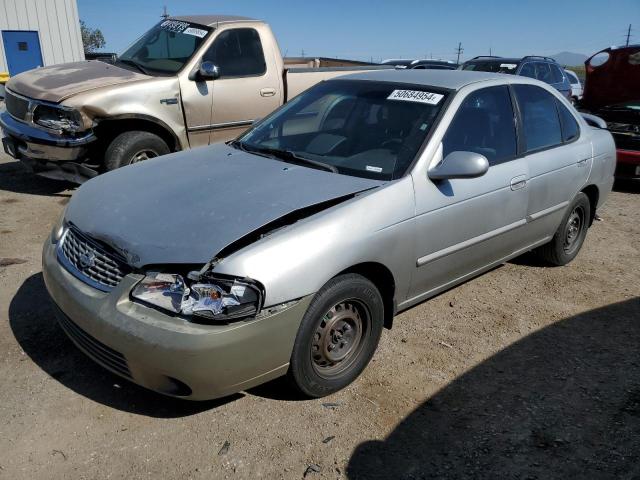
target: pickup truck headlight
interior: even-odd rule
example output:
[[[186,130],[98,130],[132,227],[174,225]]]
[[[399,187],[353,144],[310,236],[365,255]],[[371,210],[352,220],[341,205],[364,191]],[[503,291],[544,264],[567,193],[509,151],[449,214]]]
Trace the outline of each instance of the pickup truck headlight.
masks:
[[[81,114],[74,109],[42,104],[38,104],[34,109],[33,114],[33,123],[52,130],[75,133],[83,128],[83,123]]]
[[[220,322],[226,322],[237,319],[255,316],[259,312],[262,299],[262,294],[258,286],[246,280],[217,278],[190,282],[180,275],[154,272],[149,272],[141,282],[136,285],[131,294],[134,299],[160,308],[179,315],[198,317],[203,321]]]

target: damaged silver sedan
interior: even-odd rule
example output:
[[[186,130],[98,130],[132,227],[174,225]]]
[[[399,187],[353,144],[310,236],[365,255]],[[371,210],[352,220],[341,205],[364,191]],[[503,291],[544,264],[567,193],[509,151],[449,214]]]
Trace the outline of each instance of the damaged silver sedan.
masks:
[[[597,209],[610,192],[616,155],[610,133],[590,126],[555,90],[535,80],[474,72],[414,70],[365,73],[328,81],[311,88],[266,118],[234,142],[153,159],[94,178],[77,191],[43,248],[44,277],[62,328],[79,348],[110,371],[163,394],[198,400],[225,396],[286,374],[296,389],[311,397],[325,396],[350,384],[363,370],[375,352],[383,327],[390,327],[395,314],[527,251],[535,250],[551,264],[564,265],[576,257]]]

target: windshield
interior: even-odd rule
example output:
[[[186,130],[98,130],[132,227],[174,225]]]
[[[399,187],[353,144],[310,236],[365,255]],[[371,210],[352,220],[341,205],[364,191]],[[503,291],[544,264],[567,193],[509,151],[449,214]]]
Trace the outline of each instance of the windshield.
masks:
[[[213,29],[209,27],[178,20],[164,20],[152,28],[135,42],[118,58],[118,62],[130,68],[135,68],[147,74],[172,74],[178,72],[189,60],[202,43],[207,34]]]
[[[303,93],[265,119],[235,142],[236,147],[316,168],[322,168],[344,174],[375,179],[388,180],[401,177],[413,160],[420,147],[433,126],[447,96],[447,92],[441,89],[424,86],[355,80],[335,80],[321,83]]]
[[[518,64],[513,62],[505,61],[486,61],[484,62],[472,62],[466,63],[462,66],[462,70],[481,71],[485,72],[500,73],[515,74]]]

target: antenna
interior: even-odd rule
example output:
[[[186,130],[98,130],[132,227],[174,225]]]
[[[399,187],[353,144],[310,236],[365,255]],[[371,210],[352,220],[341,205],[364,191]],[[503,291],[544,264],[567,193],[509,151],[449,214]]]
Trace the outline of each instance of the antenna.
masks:
[[[459,65],[460,57],[464,50],[460,41],[455,52],[457,53],[457,62]]]
[[[163,13],[160,17],[166,20],[169,16],[169,14],[167,12],[167,7],[165,4],[163,7]]]

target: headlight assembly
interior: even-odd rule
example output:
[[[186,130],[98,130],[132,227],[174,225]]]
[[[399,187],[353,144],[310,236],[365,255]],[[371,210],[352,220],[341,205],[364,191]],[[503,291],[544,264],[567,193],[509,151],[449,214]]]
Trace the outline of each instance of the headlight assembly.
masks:
[[[83,129],[83,123],[81,115],[78,111],[70,108],[43,104],[38,104],[33,111],[33,123],[52,130],[74,133]]]
[[[260,310],[262,298],[262,293],[258,286],[249,281],[231,278],[207,278],[191,282],[180,275],[154,272],[149,272],[141,282],[136,285],[131,294],[134,299],[147,303],[179,315],[198,317],[201,321],[226,322],[237,319],[255,316]]]

